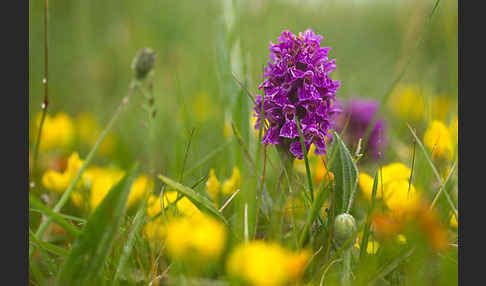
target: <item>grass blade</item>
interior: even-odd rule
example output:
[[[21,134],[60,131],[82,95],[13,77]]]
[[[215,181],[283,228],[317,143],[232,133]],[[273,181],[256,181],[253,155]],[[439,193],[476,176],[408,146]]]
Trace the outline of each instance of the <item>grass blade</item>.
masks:
[[[108,255],[124,215],[126,203],[132,183],[138,170],[138,164],[135,164],[121,181],[113,187],[101,203],[89,218],[83,232],[75,242],[65,263],[58,274],[56,281],[56,285],[85,285],[92,284],[99,279],[105,260]]]
[[[67,221],[58,213],[53,212],[53,211],[46,206],[37,198],[30,193],[29,194],[29,201],[32,206],[40,212],[47,216],[52,218],[58,225],[62,227],[67,231],[74,236],[78,236],[81,232],[80,230]]]
[[[329,182],[320,189],[317,194],[316,199],[312,203],[311,207],[311,211],[309,212],[299,240],[299,244],[302,248],[307,242],[310,228],[314,220],[319,216],[319,212],[321,208],[328,196],[327,190],[331,189],[331,182]],[[331,147],[331,153],[330,163],[331,165],[336,158],[336,151],[337,149],[334,143]],[[329,169],[326,169],[324,176],[325,179],[328,175]]]
[[[126,263],[132,251],[137,235],[140,231],[144,221],[147,200],[146,196],[143,200],[143,203],[140,204],[136,214],[133,220],[132,227],[128,236],[127,240],[123,249],[122,255],[120,258],[116,272],[113,281],[113,285],[118,285],[119,283],[120,276],[123,272],[125,268]]]
[[[194,203],[198,208],[209,213],[218,218],[226,224],[227,224],[227,220],[224,217],[215,207],[210,200],[196,192],[192,189],[186,186],[174,181],[169,178],[159,174],[158,178],[163,182],[169,186],[175,189],[181,193]]]
[[[372,190],[372,194],[370,207],[368,211],[365,227],[364,228],[362,240],[360,248],[360,260],[366,253],[367,246],[368,244],[368,240],[370,232],[371,222],[371,215],[374,209],[376,198],[378,182],[378,169],[375,173],[373,185]]]
[[[409,257],[413,252],[415,249],[415,247],[413,247],[397,258],[391,262],[383,266],[374,277],[367,285],[375,285],[376,281],[384,277],[391,272],[397,267],[399,266],[399,264]]]
[[[65,249],[49,243],[45,242],[43,242],[37,239],[30,229],[29,230],[29,243],[41,248],[56,255],[66,257],[68,256],[68,251]]]
[[[300,120],[296,116],[296,121],[298,129],[299,136],[303,153],[306,170],[307,177],[308,181],[311,202],[314,200],[313,187],[311,174],[307,156],[307,152],[302,132],[300,125]]]
[[[419,146],[423,152],[427,161],[431,167],[433,172],[439,183],[441,189],[445,189],[445,186],[436,168],[423,144],[409,124],[407,124],[407,126],[417,142]],[[458,212],[456,207],[451,199],[449,194],[447,192],[443,192],[447,199],[457,219],[458,217]]]

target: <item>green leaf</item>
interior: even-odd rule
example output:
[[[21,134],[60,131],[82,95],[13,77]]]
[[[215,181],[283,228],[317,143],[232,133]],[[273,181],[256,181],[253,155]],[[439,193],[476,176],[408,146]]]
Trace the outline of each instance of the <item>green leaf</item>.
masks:
[[[174,181],[169,178],[159,174],[158,178],[170,187],[175,189],[184,195],[201,210],[207,212],[211,214],[222,221],[227,225],[227,221],[221,213],[215,207],[210,200],[196,192],[192,189],[186,186]]]
[[[342,140],[336,132],[333,132],[334,136],[333,141],[333,148],[336,148],[336,159],[329,163],[329,168],[334,175],[335,185],[335,215],[345,212],[349,212],[353,201],[354,195],[358,182],[358,170],[351,154]]]
[[[43,249],[56,255],[65,257],[68,255],[68,251],[65,249],[55,245],[45,242],[43,242],[37,239],[31,230],[29,228],[29,243],[39,247]]]
[[[75,236],[80,235],[81,231],[63,218],[61,214],[53,212],[53,211],[46,206],[36,197],[30,193],[29,194],[29,201],[32,206],[40,212],[52,218],[57,224],[63,228],[72,235]]]
[[[147,192],[143,200],[143,203],[140,204],[136,214],[132,222],[132,226],[130,231],[128,235],[128,238],[123,248],[122,256],[120,258],[113,282],[113,285],[119,285],[120,278],[125,268],[125,266],[132,252],[135,242],[137,234],[139,233],[144,223],[145,219],[145,212],[147,201],[147,197],[149,193]]]
[[[102,202],[88,219],[83,231],[75,242],[66,261],[62,267],[56,279],[56,285],[84,285],[93,284],[99,277],[105,261],[108,255],[122,220],[124,216],[126,203],[132,183],[138,170],[138,164],[135,164],[121,181],[112,188]]]

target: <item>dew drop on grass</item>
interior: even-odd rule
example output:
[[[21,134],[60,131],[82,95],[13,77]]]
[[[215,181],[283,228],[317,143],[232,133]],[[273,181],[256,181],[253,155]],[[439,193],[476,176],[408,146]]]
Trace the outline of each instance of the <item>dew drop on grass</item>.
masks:
[[[46,84],[47,83],[47,79],[45,78],[43,78],[42,81],[43,84]]]
[[[45,109],[46,108],[46,104],[44,103],[42,103],[41,106],[42,109]]]

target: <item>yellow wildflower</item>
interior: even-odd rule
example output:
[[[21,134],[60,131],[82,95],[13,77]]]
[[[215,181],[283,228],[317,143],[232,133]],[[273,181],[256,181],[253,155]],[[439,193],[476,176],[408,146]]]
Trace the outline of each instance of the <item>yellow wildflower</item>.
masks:
[[[229,195],[233,193],[238,189],[240,188],[241,184],[241,176],[238,167],[233,167],[233,172],[231,178],[224,181],[222,188],[222,194],[225,195]]]
[[[416,121],[421,119],[423,115],[424,105],[424,94],[420,87],[415,85],[398,85],[393,92],[391,96],[389,107],[393,113],[402,118],[407,119],[411,119]]]
[[[451,161],[454,152],[452,142],[452,138],[448,128],[447,128],[443,122],[437,120],[433,120],[430,124],[424,135],[424,144],[431,152],[433,157],[436,158],[441,157]]]
[[[83,112],[78,115],[76,119],[76,127],[79,138],[81,141],[91,146],[95,144],[102,131],[94,117],[88,113]],[[113,134],[109,133],[101,144],[99,149],[102,154],[108,155],[112,153],[115,147],[115,138]]]
[[[327,170],[325,166],[322,161],[323,160],[317,160],[317,161],[314,167],[314,173],[313,180],[315,185],[317,186],[322,182],[327,171],[327,175],[325,180],[324,183],[327,183],[331,181],[334,177],[333,173]]]
[[[253,130],[253,134],[257,136],[258,136],[260,128],[260,126],[256,124],[258,118],[256,113],[252,113],[250,119],[250,128]],[[264,136],[265,132],[265,126],[270,126],[269,120],[265,119],[265,122],[262,129],[262,137]],[[257,127],[255,129],[255,126]]]
[[[74,206],[80,209],[86,209],[87,207],[86,201],[83,195],[84,194],[79,191],[73,191],[70,197],[71,197],[71,200]]]
[[[369,254],[376,254],[380,245],[379,243],[370,236],[368,238],[367,248],[366,246],[366,252]],[[358,235],[355,245],[359,250],[361,245],[363,233],[361,231]]]
[[[439,120],[443,121],[447,119],[447,115],[451,112],[451,109],[453,105],[449,96],[447,95],[437,95],[432,98],[431,105],[430,104],[431,112],[431,118],[435,118]]]
[[[213,200],[216,200],[220,191],[220,183],[215,174],[215,173],[214,169],[210,169],[209,178],[207,182],[206,183],[207,190],[209,194]]]
[[[177,211],[180,215],[191,216],[196,216],[202,214],[201,211],[186,197],[184,196],[180,199],[179,199],[175,205]],[[162,207],[160,197],[152,194],[148,199],[147,206],[147,214],[151,219],[161,213]],[[166,209],[170,204],[174,203],[178,196],[178,192],[174,191],[165,191],[163,197],[163,205]],[[172,213],[168,213],[169,216],[172,216]]]
[[[457,229],[458,227],[458,222],[456,216],[455,217],[454,213],[450,212],[450,216],[451,216],[449,224],[450,224],[450,226]]]
[[[148,199],[147,204],[147,214],[149,218],[153,218],[154,217],[160,213],[162,208],[161,207],[160,197],[153,194],[151,194]]]
[[[403,234],[398,234],[396,238],[398,243],[404,245],[402,244],[406,244],[407,243],[407,239],[406,238]]]
[[[177,260],[186,260],[204,262],[216,260],[221,254],[225,246],[227,233],[223,224],[217,220],[207,215],[203,214],[198,216],[186,217],[181,217],[170,219],[166,227],[166,245],[169,256]]]
[[[392,163],[382,168],[382,174],[378,172],[378,182],[376,196],[377,198],[381,198],[390,210],[397,215],[402,215],[416,208],[420,202],[420,198],[413,184],[409,186],[409,182],[411,171],[408,167],[400,163]],[[373,179],[372,177],[364,173],[360,173],[359,178],[359,185],[366,198],[370,200],[372,195]],[[383,192],[382,189],[382,184],[381,179],[383,176]]]
[[[48,189],[54,191],[59,194],[62,194],[72,182],[78,171],[82,167],[83,161],[79,157],[78,152],[73,152],[68,159],[67,167],[63,173],[52,170],[47,170],[44,174],[42,178],[42,184]]]
[[[160,242],[161,243],[165,237],[166,233],[166,228],[164,223],[161,217],[158,218],[152,221],[150,221],[144,226],[143,231],[142,230],[144,236],[150,241],[156,242]]]
[[[56,148],[69,148],[71,145],[75,136],[74,125],[69,115],[63,112],[58,112],[55,116],[51,117],[50,115],[46,114],[42,131],[41,140],[39,144],[39,151],[47,151]],[[35,120],[36,125],[34,129],[37,130],[40,126],[41,117],[41,113],[38,113]]]
[[[91,167],[85,171],[86,179],[90,187],[90,204],[92,211],[102,202],[105,197],[109,192],[111,188],[121,180],[125,173],[125,172],[116,168],[108,167],[109,168]]]
[[[257,240],[242,244],[236,247],[231,253],[226,266],[227,271],[231,276],[241,279],[254,286],[264,285],[266,286],[285,285],[290,282],[296,281],[302,276],[310,256],[310,252],[306,251],[296,253],[288,250],[275,243],[269,243]]]
[[[458,144],[458,119],[456,116],[450,123],[449,127],[449,131],[451,135],[453,142],[453,144]]]
[[[178,200],[176,204],[177,210],[180,214],[182,214],[186,216],[197,216],[202,214],[201,212],[187,197],[183,196],[182,198]],[[164,206],[168,206],[170,202],[171,203],[174,203],[178,196],[178,192],[174,191],[169,191],[164,193]]]
[[[127,202],[127,208],[129,208],[136,204],[136,203],[142,199],[145,194],[145,193],[150,192],[152,191],[154,184],[153,180],[150,179],[147,175],[143,174],[142,174],[133,182]]]

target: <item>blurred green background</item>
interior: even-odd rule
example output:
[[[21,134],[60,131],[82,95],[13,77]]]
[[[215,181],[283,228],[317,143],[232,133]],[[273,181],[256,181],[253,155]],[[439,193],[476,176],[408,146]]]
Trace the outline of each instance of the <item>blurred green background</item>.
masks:
[[[225,142],[224,133],[225,112],[239,127],[244,139],[249,139],[250,124],[241,118],[249,118],[250,102],[230,75],[232,70],[255,94],[260,83],[262,69],[269,57],[269,41],[275,42],[282,30],[288,29],[294,33],[310,28],[325,37],[321,45],[331,47],[330,58],[337,59],[337,68],[332,77],[342,81],[336,97],[344,99],[356,96],[380,99],[414,50],[434,1],[165,1],[157,0],[135,1],[118,0],[92,1],[62,1],[50,0],[49,5],[49,115],[64,111],[74,118],[81,112],[90,112],[104,126],[127,91],[132,74],[131,63],[137,51],[144,47],[150,47],[158,53],[153,79],[153,84],[157,113],[155,127],[156,138],[150,146],[147,131],[142,122],[148,118],[141,106],[145,101],[139,94],[113,130],[117,140],[116,154],[109,161],[125,167],[136,158],[143,162],[152,161],[152,171],[175,175],[179,170],[191,129],[195,130],[188,161],[194,163]],[[429,30],[425,32],[423,43],[401,82],[427,86],[437,93],[444,94],[457,103],[457,1],[448,0],[440,3]],[[40,110],[43,94],[43,1],[30,1],[29,65],[30,113],[31,121]],[[237,156],[230,154],[218,157],[199,170],[199,175],[206,174],[211,165],[227,166],[224,176],[229,176]],[[405,127],[404,121],[396,124],[390,121],[392,129]],[[81,148],[80,156],[86,156],[88,149]]]

